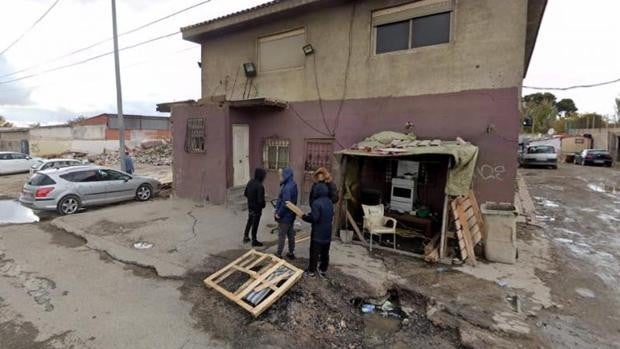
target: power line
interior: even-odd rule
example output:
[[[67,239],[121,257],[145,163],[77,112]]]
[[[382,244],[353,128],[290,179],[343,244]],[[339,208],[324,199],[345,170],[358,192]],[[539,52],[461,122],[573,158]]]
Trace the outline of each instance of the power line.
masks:
[[[523,86],[523,88],[526,88],[536,90],[548,90],[563,91],[582,88],[589,88],[603,86],[620,82],[620,78],[618,78],[613,80],[597,83],[590,84],[576,85],[565,87],[539,87],[527,86]]]
[[[1,75],[0,78],[11,76],[30,70],[34,69],[47,64],[59,61],[60,60],[77,54],[98,46],[113,39],[110,37],[105,39],[72,51],[44,62],[41,62],[8,74]],[[125,32],[119,33],[118,37],[124,36],[138,31],[170,18],[205,4],[210,2],[213,0],[205,0],[167,15],[136,27]]]
[[[110,55],[114,53],[114,51],[110,51],[105,53],[94,56],[72,63],[41,71],[41,72],[32,74],[9,80],[0,81],[0,85],[14,82],[38,76],[79,65]],[[180,33],[179,31],[175,31],[175,32],[163,35],[128,46],[119,49],[119,52],[137,47],[159,40],[173,36]]]
[[[56,0],[37,20],[10,44],[4,49],[0,52],[0,56],[4,54],[11,48],[20,41],[40,22],[44,19],[53,8],[58,4],[60,0]]]
[[[120,68],[123,70],[127,70],[134,67],[143,65],[146,63],[162,60],[167,60],[171,58],[171,55],[182,53],[196,48],[196,46],[191,46],[171,53],[166,56],[157,56],[156,58],[150,59],[145,60],[129,64]],[[0,92],[23,91],[31,89],[35,89],[44,86],[50,86],[47,84],[37,84],[32,86],[14,88],[6,89],[0,89]],[[52,86],[57,85],[53,84]]]

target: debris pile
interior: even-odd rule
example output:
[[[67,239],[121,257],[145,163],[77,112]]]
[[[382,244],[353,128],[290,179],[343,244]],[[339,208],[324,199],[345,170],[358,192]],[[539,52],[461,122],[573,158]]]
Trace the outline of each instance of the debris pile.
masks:
[[[170,166],[172,157],[172,145],[168,142],[161,140],[149,141],[144,142],[138,147],[131,151],[131,155],[135,163],[144,164],[148,164],[156,166]],[[119,155],[118,151],[109,151],[101,154],[88,156],[87,158],[89,162],[95,163],[101,165],[115,164],[119,162]]]

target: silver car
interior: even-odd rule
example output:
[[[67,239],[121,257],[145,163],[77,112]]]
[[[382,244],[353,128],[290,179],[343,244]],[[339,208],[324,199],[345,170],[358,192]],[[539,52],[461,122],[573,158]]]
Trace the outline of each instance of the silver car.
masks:
[[[30,170],[30,174],[32,175],[40,171],[48,169],[54,169],[52,168],[58,169],[66,167],[84,165],[84,162],[76,159],[69,159],[59,158],[57,159],[45,159],[38,162],[31,166]]]
[[[530,166],[547,166],[552,168],[557,169],[558,163],[558,159],[555,147],[548,145],[533,145],[526,148],[524,152],[520,153],[519,160],[519,165],[523,167]]]
[[[19,199],[21,204],[34,210],[56,211],[60,214],[67,215],[76,213],[80,208],[107,204],[135,199],[139,201],[147,201],[160,191],[160,182],[150,177],[131,175],[120,171],[98,166],[74,166],[58,169],[43,170],[37,173],[25,184]]]

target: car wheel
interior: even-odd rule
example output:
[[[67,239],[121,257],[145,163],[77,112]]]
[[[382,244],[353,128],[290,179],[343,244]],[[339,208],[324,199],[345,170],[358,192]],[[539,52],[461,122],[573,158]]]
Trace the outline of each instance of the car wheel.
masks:
[[[57,206],[57,210],[59,214],[64,215],[68,215],[75,214],[79,210],[80,206],[80,201],[78,197],[73,195],[68,195],[61,199]]]
[[[136,192],[136,199],[139,201],[146,201],[152,198],[152,187],[147,184],[143,184],[138,187],[138,188]]]

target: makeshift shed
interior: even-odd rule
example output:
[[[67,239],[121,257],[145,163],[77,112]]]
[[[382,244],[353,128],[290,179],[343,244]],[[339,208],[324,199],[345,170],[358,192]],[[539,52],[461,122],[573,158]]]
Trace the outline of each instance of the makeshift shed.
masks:
[[[415,136],[394,132],[383,132],[372,136],[350,148],[335,153],[340,165],[342,191],[344,199],[339,207],[337,227],[343,229],[352,227],[362,234],[361,238],[378,239],[387,246],[421,255],[429,244],[436,244],[441,241],[441,255],[444,256],[443,248],[450,219],[448,215],[451,198],[470,196],[473,177],[479,148],[460,139],[453,141],[429,140],[416,140]],[[381,208],[384,216],[396,221],[395,231],[389,236],[386,231],[379,232],[377,236],[367,232],[368,206]]]

